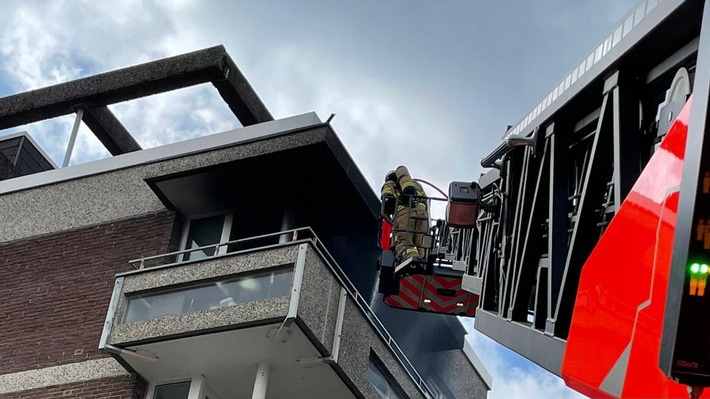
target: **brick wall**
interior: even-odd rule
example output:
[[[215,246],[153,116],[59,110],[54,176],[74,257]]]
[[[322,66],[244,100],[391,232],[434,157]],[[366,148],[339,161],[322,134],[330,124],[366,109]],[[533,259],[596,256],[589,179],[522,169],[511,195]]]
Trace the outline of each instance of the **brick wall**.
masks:
[[[9,373],[109,356],[97,349],[113,288],[115,273],[129,270],[128,260],[175,250],[180,224],[173,213],[167,211],[146,216],[24,240],[0,244],[0,375]]]
[[[21,392],[5,394],[0,394],[0,399],[53,399],[60,398],[83,399],[142,399],[145,395],[146,383],[138,377],[132,376],[119,377],[100,379],[76,383],[59,385],[51,387],[34,389]]]

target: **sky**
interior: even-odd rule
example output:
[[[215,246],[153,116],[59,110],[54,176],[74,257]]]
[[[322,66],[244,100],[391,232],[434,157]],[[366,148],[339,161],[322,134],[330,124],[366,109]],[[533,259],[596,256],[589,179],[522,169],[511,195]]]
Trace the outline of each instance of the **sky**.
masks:
[[[5,0],[0,3],[0,97],[220,44],[224,47],[276,119],[314,111],[324,120],[334,113],[332,126],[370,184],[377,191],[386,172],[404,163],[413,175],[446,190],[450,181],[473,181],[483,172],[479,161],[498,145],[507,125],[515,124],[606,37],[637,1],[633,0],[390,0],[386,1],[296,0],[124,0],[120,2],[72,0]],[[241,126],[211,85],[203,85],[110,106],[144,149],[230,129]],[[579,398],[561,380],[473,330],[467,318],[468,337],[495,381],[488,398]],[[58,165],[62,164],[74,119],[72,115],[1,131],[0,135],[27,130]],[[109,154],[85,126],[81,127],[70,165],[106,158]]]

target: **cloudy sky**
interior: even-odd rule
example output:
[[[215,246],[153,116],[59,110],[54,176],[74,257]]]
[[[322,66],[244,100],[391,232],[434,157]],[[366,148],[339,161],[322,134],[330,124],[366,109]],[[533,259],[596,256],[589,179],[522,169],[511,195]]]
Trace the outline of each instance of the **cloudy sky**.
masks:
[[[219,44],[223,44],[276,119],[314,111],[324,120],[333,112],[337,115],[331,123],[372,186],[377,189],[384,173],[400,164],[408,165],[412,173],[445,189],[451,180],[474,181],[481,172],[480,159],[497,146],[506,125],[516,123],[607,36],[617,22],[631,9],[636,0],[427,0],[350,1],[280,0],[199,1],[195,0],[52,1],[6,0],[0,2],[0,96],[7,95]],[[144,148],[231,129],[240,125],[211,86],[205,85],[110,106]],[[484,337],[472,332],[470,338],[496,381],[489,398],[577,397],[560,380]],[[74,117],[68,116],[0,132],[1,135],[27,129],[55,161],[61,165]],[[72,165],[109,156],[85,127],[81,127]]]

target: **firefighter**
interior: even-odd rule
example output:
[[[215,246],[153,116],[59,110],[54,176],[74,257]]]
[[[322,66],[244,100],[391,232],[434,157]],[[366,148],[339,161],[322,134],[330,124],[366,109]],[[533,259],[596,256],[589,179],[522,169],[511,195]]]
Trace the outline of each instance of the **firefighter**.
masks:
[[[412,179],[407,168],[402,165],[395,170],[388,172],[381,190],[382,199],[385,204],[385,212],[391,214],[396,212],[395,233],[395,253],[401,262],[411,258],[422,260],[426,258],[426,249],[422,247],[423,238],[429,228],[426,195],[421,185]],[[394,207],[397,197],[399,201],[396,211]]]

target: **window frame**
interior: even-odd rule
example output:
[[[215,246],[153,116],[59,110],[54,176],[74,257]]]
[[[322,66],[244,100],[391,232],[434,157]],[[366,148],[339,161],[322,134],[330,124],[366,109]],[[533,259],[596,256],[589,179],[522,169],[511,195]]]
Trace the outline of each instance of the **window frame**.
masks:
[[[226,216],[225,217],[222,228],[219,244],[223,244],[229,241],[234,219],[234,212],[231,210],[222,210],[219,211],[196,215],[185,219],[186,221],[182,233],[179,246],[179,251],[185,251],[190,230],[193,221],[206,218],[222,215]],[[215,252],[213,256],[221,255],[227,252],[227,247],[220,245]],[[186,258],[192,252],[182,252],[179,257],[179,262],[185,262],[191,260]]]
[[[146,389],[145,399],[154,399],[156,388],[163,385],[186,382],[190,382],[190,387],[188,393],[188,399],[204,399],[209,397],[209,399],[222,399],[222,396],[213,389],[207,382],[204,376],[195,376],[191,377],[185,377],[172,379],[160,380],[156,382],[149,382],[147,391]]]
[[[166,380],[162,380],[158,382],[150,382],[147,390],[145,398],[148,399],[155,399],[156,391],[159,386],[167,385],[185,383],[189,383],[188,392],[188,398],[186,399],[190,399],[190,393],[193,386],[194,378],[189,378],[181,377],[183,378],[170,379]]]
[[[398,382],[378,355],[371,346],[367,367],[367,374],[366,378],[371,387],[384,399],[402,399],[409,398],[409,396]],[[369,374],[369,369],[372,369],[383,377],[390,391],[397,396],[394,398],[385,398],[383,395],[370,379]]]

